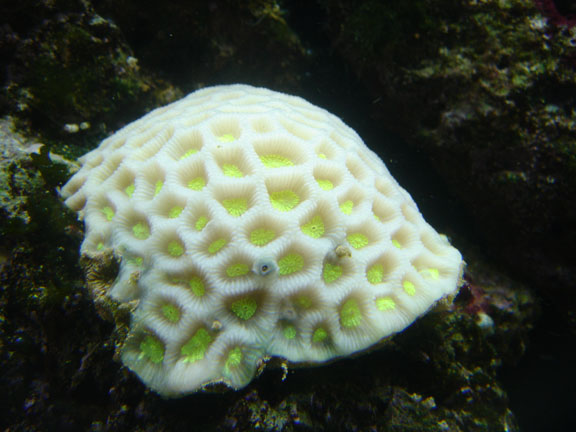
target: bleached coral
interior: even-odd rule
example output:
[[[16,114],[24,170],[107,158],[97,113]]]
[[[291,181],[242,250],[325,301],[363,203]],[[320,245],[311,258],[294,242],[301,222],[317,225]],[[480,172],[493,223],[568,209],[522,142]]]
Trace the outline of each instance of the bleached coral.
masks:
[[[89,257],[111,248],[121,260],[119,275],[106,293],[121,303],[137,301],[129,334],[121,350],[121,360],[155,391],[171,396],[192,392],[208,384],[222,382],[236,389],[251,381],[261,361],[273,355],[295,362],[320,362],[360,351],[405,328],[439,300],[456,292],[462,263],[461,254],[426,222],[408,193],[397,184],[381,161],[341,119],[297,97],[243,85],[208,87],[152,112],[116,133],[81,159],[83,166],[62,190],[67,204],[85,220],[86,234],[81,253]]]

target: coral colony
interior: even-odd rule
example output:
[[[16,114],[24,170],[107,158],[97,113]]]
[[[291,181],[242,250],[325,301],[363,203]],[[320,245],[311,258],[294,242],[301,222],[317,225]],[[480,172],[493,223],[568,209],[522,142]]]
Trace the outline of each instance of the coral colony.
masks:
[[[165,396],[180,396],[219,382],[236,389],[249,383],[265,360],[275,356],[293,363],[313,364],[363,351],[406,327],[440,300],[453,296],[457,291],[462,265],[461,254],[425,221],[409,194],[397,184],[381,160],[365,146],[359,136],[336,116],[297,97],[245,85],[225,85],[203,89],[165,107],[159,108],[114,134],[81,159],[82,167],[61,191],[67,205],[79,213],[87,228],[81,250],[84,260],[95,263],[112,254],[119,263],[119,271],[110,279],[93,272],[88,281],[95,297],[99,295],[121,305],[131,305],[131,324],[120,350],[122,362],[154,390]]]

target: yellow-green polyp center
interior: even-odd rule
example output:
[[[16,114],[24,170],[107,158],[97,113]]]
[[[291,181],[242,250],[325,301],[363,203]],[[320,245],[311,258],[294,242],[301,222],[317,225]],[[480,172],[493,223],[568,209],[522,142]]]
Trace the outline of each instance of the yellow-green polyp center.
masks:
[[[184,245],[178,241],[174,240],[169,243],[167,248],[168,250],[169,255],[176,258],[182,256],[184,253]]]
[[[322,342],[327,339],[328,335],[328,333],[324,328],[320,327],[318,327],[314,332],[312,336],[312,341],[316,343],[318,343]]]
[[[313,238],[319,238],[323,236],[325,231],[325,226],[322,217],[318,215],[316,215],[308,222],[301,226],[301,229],[303,233]]]
[[[241,363],[243,358],[243,354],[241,348],[239,347],[235,347],[229,352],[228,357],[225,364],[225,368],[228,373],[229,373],[234,369],[238,367]]]
[[[278,168],[290,166],[293,166],[294,164],[290,159],[284,156],[277,154],[270,154],[266,155],[260,156],[260,159],[264,166],[268,168]]]
[[[263,246],[267,244],[274,239],[276,235],[275,231],[270,229],[260,228],[261,229],[256,229],[250,233],[250,242],[257,246]]]
[[[288,275],[300,271],[304,266],[304,258],[300,255],[296,253],[292,253],[287,255],[283,257],[278,261],[279,273],[281,275]]]
[[[162,362],[164,358],[164,353],[165,349],[163,344],[160,340],[155,337],[151,335],[146,335],[140,344],[140,348],[141,356],[148,359],[152,363],[158,364]]]
[[[340,319],[342,326],[346,328],[350,328],[357,327],[362,321],[362,314],[360,308],[356,299],[350,298],[343,304],[340,313]]]
[[[231,304],[231,309],[234,314],[239,318],[243,320],[248,320],[253,317],[257,310],[258,305],[255,299],[251,298],[242,298],[235,301]]]
[[[181,353],[184,358],[185,362],[193,363],[194,362],[203,359],[206,351],[212,341],[212,338],[206,329],[200,327],[196,332],[181,349]]]
[[[205,292],[205,286],[203,281],[200,277],[196,276],[192,276],[194,277],[191,277],[188,283],[190,289],[195,296],[200,297],[204,296]]]
[[[243,263],[236,263],[229,265],[226,269],[226,273],[229,277],[233,278],[243,276],[248,274],[250,270],[249,266],[247,264]]]
[[[162,314],[166,319],[167,320],[172,323],[177,323],[180,319],[180,311],[178,307],[174,305],[170,304],[167,304],[162,306],[161,311],[162,309]]]
[[[223,199],[222,203],[224,207],[231,216],[238,217],[244,214],[248,209],[248,200],[245,198],[233,198],[229,199]]]
[[[324,267],[323,272],[323,277],[324,281],[328,284],[333,282],[335,281],[341,277],[343,273],[342,267],[338,265],[327,262]]]
[[[199,177],[194,178],[188,182],[188,188],[192,189],[193,190],[198,191],[202,190],[205,186],[206,182],[204,178],[199,176]]]
[[[270,195],[270,200],[272,205],[276,210],[284,212],[291,210],[299,204],[300,199],[297,193],[291,190],[283,190],[279,191],[273,192]]]
[[[351,246],[356,249],[360,249],[368,245],[369,241],[368,237],[365,234],[361,233],[352,233],[347,236],[347,239]]]
[[[147,239],[150,235],[150,230],[147,224],[143,222],[137,222],[132,228],[133,233],[136,238],[142,240],[143,240]]]

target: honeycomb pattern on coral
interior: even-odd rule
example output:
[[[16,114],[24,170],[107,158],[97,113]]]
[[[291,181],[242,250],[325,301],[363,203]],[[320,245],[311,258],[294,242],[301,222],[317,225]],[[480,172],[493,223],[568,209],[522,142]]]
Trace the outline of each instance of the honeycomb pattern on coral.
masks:
[[[173,104],[157,109],[113,135],[81,159],[83,166],[62,190],[67,204],[85,220],[86,233],[81,252],[88,256],[110,249],[121,259],[120,273],[107,294],[121,302],[137,301],[129,334],[121,350],[121,358],[147,385],[164,395],[172,396],[192,392],[212,383],[223,383],[238,389],[252,380],[262,360],[274,355],[295,362],[319,362],[361,351],[408,326],[438,301],[456,291],[462,262],[459,252],[425,222],[409,194],[398,185],[379,158],[367,148],[356,133],[335,116],[297,97],[243,84],[202,89]]]

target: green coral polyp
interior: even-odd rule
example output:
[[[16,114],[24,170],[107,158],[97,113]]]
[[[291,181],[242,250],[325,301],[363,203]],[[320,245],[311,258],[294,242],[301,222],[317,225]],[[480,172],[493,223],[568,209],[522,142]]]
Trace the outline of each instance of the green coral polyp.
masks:
[[[226,238],[221,238],[212,242],[208,247],[208,251],[210,254],[214,254],[220,251],[223,247],[227,245],[228,241]]]
[[[144,358],[155,364],[158,364],[162,362],[164,358],[165,348],[163,343],[157,338],[151,335],[146,335],[142,341],[139,346],[140,350],[140,358]]]
[[[291,190],[283,190],[270,193],[270,201],[273,207],[277,210],[282,212],[286,212],[291,210],[297,206],[300,202],[300,198],[297,193]]]
[[[371,284],[378,284],[383,282],[384,276],[384,267],[381,263],[376,263],[367,270],[366,275],[366,276],[368,280]]]
[[[184,253],[185,252],[184,245],[178,241],[176,240],[172,240],[174,241],[169,242],[167,247],[167,251],[170,256],[175,257],[181,257]]]
[[[229,374],[235,369],[237,369],[241,364],[244,356],[240,347],[236,347],[229,351],[225,364],[225,372]]]
[[[129,196],[127,197],[132,197],[133,194],[135,190],[135,186],[133,183],[129,185],[124,189],[126,194]]]
[[[138,239],[143,240],[147,239],[150,235],[150,230],[148,226],[148,225],[143,222],[139,222],[132,227],[132,229],[134,236]]]
[[[230,307],[231,311],[240,319],[246,321],[252,318],[256,312],[258,308],[258,303],[254,298],[250,297],[246,297],[237,300],[232,303]]]
[[[352,247],[356,249],[360,249],[368,245],[369,243],[369,239],[365,234],[361,233],[352,233],[347,236],[347,239],[349,243]]]
[[[243,276],[249,273],[250,272],[250,268],[247,264],[243,263],[236,263],[229,265],[226,269],[226,273],[228,277],[233,278]]]
[[[300,271],[304,266],[304,259],[301,255],[296,253],[292,253],[284,256],[278,262],[279,274],[283,276],[291,274]]]
[[[334,282],[342,276],[343,272],[342,266],[330,263],[331,262],[326,262],[324,266],[323,273],[323,278],[325,283],[329,284]]]
[[[226,133],[228,134],[224,134],[217,137],[218,141],[219,141],[222,143],[230,143],[235,141],[236,139],[234,135],[232,134]]]
[[[277,154],[269,154],[260,156],[260,159],[263,165],[268,168],[277,168],[293,166],[294,164],[290,159],[284,156]]]
[[[290,340],[294,339],[297,335],[297,331],[294,325],[286,325],[283,329],[283,334],[286,339]]]
[[[223,164],[222,169],[223,172],[226,176],[234,178],[241,178],[245,175],[243,173],[237,165],[233,164]]]
[[[207,216],[201,216],[197,218],[194,224],[194,229],[195,227],[196,231],[202,231],[207,224],[209,220]]]
[[[157,196],[160,192],[162,189],[164,184],[162,180],[158,180],[155,184],[154,196]]]
[[[295,300],[295,304],[299,307],[303,309],[309,309],[313,306],[313,302],[311,298],[309,296],[303,295],[298,295]]]
[[[323,219],[319,214],[313,217],[306,223],[301,227],[302,232],[310,237],[315,239],[319,238],[323,236],[325,232],[325,227]]]
[[[208,331],[204,328],[199,328],[196,332],[181,349],[181,353],[184,362],[193,363],[197,361],[202,360],[205,356],[206,352],[210,345],[212,341],[212,337]]]
[[[168,215],[169,218],[175,218],[179,217],[184,209],[184,207],[180,206],[175,206],[170,209]]]
[[[416,288],[413,282],[409,281],[410,280],[405,280],[402,284],[404,291],[410,296],[414,296],[416,292]]]
[[[248,200],[245,198],[233,198],[229,199],[223,199],[222,204],[226,210],[231,216],[238,217],[244,214],[248,209]]]
[[[161,307],[161,311],[164,318],[170,322],[172,323],[176,323],[180,320],[181,314],[180,310],[177,306],[170,304],[166,304]]]
[[[342,213],[343,213],[350,216],[354,208],[354,202],[350,200],[346,200],[348,201],[343,202],[339,207]]]
[[[111,206],[106,206],[101,209],[102,213],[108,222],[112,221],[115,215],[115,213]]]
[[[196,191],[201,191],[206,185],[206,179],[200,176],[188,181],[187,185],[189,189]]]
[[[432,279],[433,280],[438,280],[440,276],[440,271],[436,268],[427,268],[420,270],[420,273],[423,277]]]
[[[325,341],[328,337],[328,333],[324,328],[320,327],[317,327],[313,333],[312,338],[312,342],[315,343],[320,343]]]
[[[275,239],[276,235],[275,231],[271,229],[260,228],[253,230],[250,234],[250,242],[257,246],[264,246],[270,242]]]
[[[353,298],[350,298],[343,304],[340,310],[340,320],[342,327],[347,328],[352,328],[356,327],[360,325],[362,321],[362,314],[357,300]]]
[[[138,267],[142,267],[143,263],[143,259],[142,257],[134,256],[130,256],[126,258],[126,262],[130,264],[131,265]]]
[[[194,276],[189,279],[188,285],[193,294],[197,297],[201,297],[205,295],[206,288],[205,287],[204,281],[198,276]]]
[[[396,308],[396,304],[394,300],[392,298],[388,297],[381,297],[376,299],[375,301],[377,309],[381,311],[386,311],[393,310]]]
[[[322,190],[328,191],[332,190],[334,188],[334,184],[330,180],[326,179],[317,179],[317,183]]]

